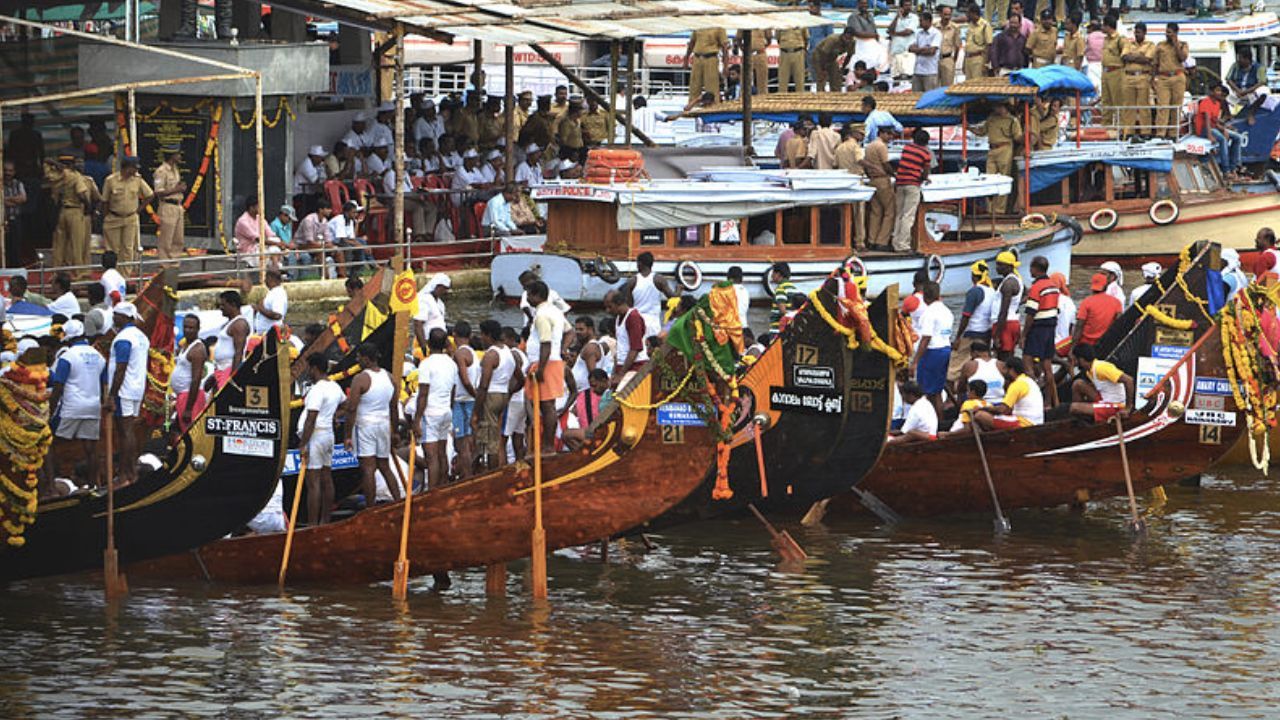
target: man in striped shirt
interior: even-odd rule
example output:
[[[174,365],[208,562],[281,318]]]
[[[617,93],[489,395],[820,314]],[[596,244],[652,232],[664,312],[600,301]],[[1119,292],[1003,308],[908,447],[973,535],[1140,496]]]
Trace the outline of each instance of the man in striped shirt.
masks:
[[[917,128],[912,135],[912,143],[903,148],[895,179],[896,206],[899,210],[892,239],[893,249],[898,252],[911,252],[913,233],[921,197],[921,185],[927,179],[933,158],[928,146],[929,136],[925,130]]]
[[[1023,325],[1022,340],[1024,358],[1029,360],[1027,368],[1033,377],[1044,378],[1048,393],[1049,408],[1058,405],[1057,389],[1053,374],[1052,360],[1056,354],[1055,340],[1060,294],[1060,287],[1049,276],[1049,262],[1044,256],[1036,256],[1031,260],[1030,269],[1033,280],[1025,305],[1026,321]]]

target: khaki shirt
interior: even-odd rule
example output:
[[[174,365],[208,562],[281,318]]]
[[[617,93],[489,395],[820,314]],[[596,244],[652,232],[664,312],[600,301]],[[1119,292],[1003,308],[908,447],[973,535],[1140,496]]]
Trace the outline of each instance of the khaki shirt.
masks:
[[[1156,53],[1155,45],[1148,39],[1140,43],[1135,40],[1130,39],[1123,42],[1122,57],[1132,55],[1141,55],[1153,61]],[[1150,73],[1155,65],[1136,62],[1124,62],[1123,68],[1127,72],[1143,72]]]
[[[835,151],[841,140],[838,132],[830,128],[819,127],[814,129],[811,133],[808,140],[807,156],[812,160],[812,168],[828,170],[836,168]]]
[[[986,123],[982,133],[987,137],[991,147],[1021,143],[1023,132],[1021,124],[1017,119],[1011,115],[1004,117],[993,116]]]
[[[130,178],[126,179],[119,173],[113,173],[106,178],[103,185],[103,193],[106,215],[103,222],[108,221],[112,218],[127,218],[131,216],[136,216],[142,200],[153,195],[152,188],[137,174]]]
[[[476,112],[466,108],[461,108],[454,111],[451,117],[448,130],[451,134],[464,136],[477,143],[479,139],[479,120]]]
[[[816,65],[833,62],[841,55],[852,51],[855,42],[853,38],[847,40],[842,33],[830,36],[820,42],[813,52],[814,61]]]
[[[1035,149],[1052,149],[1058,141],[1059,123],[1059,115],[1051,111],[1046,111],[1042,113],[1038,110],[1033,109],[1031,114],[1034,123],[1033,132],[1033,141],[1038,141]]]
[[[504,134],[504,127],[503,118],[486,112],[478,118],[478,146],[488,149],[496,146],[498,139],[502,138]]]
[[[865,175],[871,179],[880,179],[892,177],[892,170],[889,165],[888,147],[878,135],[871,143],[867,145],[861,162]]]
[[[860,175],[865,174],[861,162],[864,154],[862,146],[854,139],[850,138],[840,143],[835,150],[835,158],[836,168]]]
[[[570,103],[567,99],[564,103],[560,103],[553,101],[551,107],[550,112],[554,117],[559,118],[566,114],[568,111]]]
[[[589,145],[594,144],[599,144],[607,140],[607,114],[602,107],[595,111],[585,113],[580,120],[581,131],[585,142]]]
[[[940,59],[951,58],[955,58],[961,46],[960,41],[960,34],[959,27],[954,21],[945,26],[939,24],[935,26],[941,34]]]
[[[768,45],[767,36],[767,31],[763,29],[751,29],[751,37],[750,52],[755,53],[765,50]],[[739,30],[735,38],[741,43],[744,30]]]
[[[581,149],[584,145],[583,133],[580,119],[566,116],[559,124],[557,132],[557,137],[561,147],[573,149]]]
[[[787,167],[794,168],[800,167],[801,163],[808,155],[808,139],[798,135],[789,140],[784,151]]]
[[[1074,33],[1067,33],[1064,37],[1062,49],[1062,63],[1078,69],[1082,64],[1085,51],[1085,38],[1082,32],[1078,30]]]
[[[778,31],[777,35],[777,39],[780,49],[788,50],[807,49],[809,36],[807,28],[789,28]]]
[[[51,184],[51,190],[55,197],[60,197],[59,206],[63,208],[85,209],[85,204],[82,198],[87,195],[91,201],[98,195],[96,187],[90,178],[73,170],[67,170],[59,177],[53,177]]]
[[[691,37],[693,51],[696,55],[717,54],[721,52],[723,48],[729,44],[727,33],[723,28],[696,30]]]
[[[968,23],[964,48],[966,56],[971,58],[978,57],[985,59],[987,51],[993,40],[993,33],[990,23],[984,18],[979,18],[976,23]]]
[[[1179,56],[1180,52],[1187,52],[1186,42],[1179,41],[1177,48],[1167,41],[1162,41],[1155,49],[1155,68],[1157,72],[1164,74],[1184,72],[1183,60]]]
[[[1057,29],[1046,29],[1038,25],[1032,32],[1026,42],[1025,48],[1028,55],[1033,58],[1051,62],[1056,58]]]
[[[1122,58],[1125,39],[1117,33],[1112,33],[1104,42],[1102,60],[1104,69],[1118,69],[1123,63]]]
[[[531,143],[535,143],[544,149],[553,141],[554,137],[552,129],[554,117],[550,112],[546,113],[535,112],[524,125],[518,137],[518,142],[522,145],[527,145]]]
[[[155,187],[155,191],[157,195],[177,188],[181,181],[181,176],[177,169],[166,162],[160,164],[153,173],[153,179]],[[182,198],[175,194],[169,199],[176,199],[181,200]]]

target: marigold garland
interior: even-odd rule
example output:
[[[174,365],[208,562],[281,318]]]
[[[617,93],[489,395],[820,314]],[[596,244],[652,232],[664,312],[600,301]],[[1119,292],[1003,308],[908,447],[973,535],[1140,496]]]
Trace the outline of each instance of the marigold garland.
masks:
[[[0,414],[0,455],[9,462],[0,472],[0,526],[9,546],[20,547],[25,543],[24,532],[35,520],[38,507],[37,470],[43,465],[52,437],[48,422],[47,366],[43,364],[27,365],[19,361],[11,366],[8,372],[0,378],[0,407],[6,411]],[[28,418],[20,422],[15,413],[15,408],[22,408],[29,413]],[[34,408],[25,408],[25,398],[39,398]]]
[[[834,330],[846,338],[847,345],[850,350],[857,350],[860,346],[855,330],[846,326],[838,321],[825,307],[823,303],[818,301],[817,296],[819,291],[815,289],[810,294],[810,303],[815,309],[821,318]],[[875,333],[874,328],[870,328],[870,338],[868,342],[870,349],[886,355],[895,366],[905,367],[909,359],[901,352],[886,342]]]
[[[1276,389],[1277,369],[1261,350],[1261,345],[1266,342],[1259,319],[1259,312],[1276,312],[1266,289],[1252,284],[1246,291],[1237,294],[1220,313],[1220,324],[1223,337],[1223,356],[1229,385],[1238,409],[1247,415],[1251,459],[1255,467],[1267,473],[1270,457],[1269,430],[1277,425],[1276,406],[1280,396]],[[1256,307],[1252,297],[1256,293],[1260,302]]]
[[[267,120],[264,113],[263,120],[263,126],[270,129],[275,128],[286,114],[291,121],[296,121],[296,116],[289,104],[286,98],[282,96],[277,107],[274,117],[270,120]],[[254,127],[257,116],[256,112],[251,112],[247,121],[242,122],[240,114],[233,105],[232,109],[233,119],[236,125],[240,130],[245,131],[252,129]]]

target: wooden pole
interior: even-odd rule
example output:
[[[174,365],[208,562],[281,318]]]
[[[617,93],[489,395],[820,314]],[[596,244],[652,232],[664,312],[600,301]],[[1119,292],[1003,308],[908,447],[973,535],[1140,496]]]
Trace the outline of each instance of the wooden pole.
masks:
[[[764,428],[762,422],[754,422],[753,429],[754,442],[758,466],[758,471],[760,483],[760,495],[763,499],[768,497],[768,485],[762,443],[762,433]]]
[[[1082,95],[1078,89],[1075,94],[1076,143],[1077,150],[1081,148],[1081,138],[1083,130],[1081,123],[1082,114],[1081,109]]]
[[[615,113],[619,85],[618,81],[619,59],[619,41],[615,39],[610,42],[609,107],[609,112],[607,118],[607,145],[616,147],[616,125],[617,121]]]
[[[981,439],[981,432],[971,415],[970,422],[971,427],[979,453],[981,462],[995,512],[994,529],[997,534],[1004,534],[1010,532],[1011,528],[1010,523],[1003,514],[989,466],[987,457]]]
[[[962,135],[961,158],[961,166],[962,171],[967,169],[967,134],[968,130],[967,115],[967,108],[962,105],[961,108]]]
[[[1023,210],[1024,214],[1030,213],[1030,185],[1029,187],[1031,150],[1030,143],[1030,101],[1024,102],[1024,121],[1023,125],[1024,133],[1024,155]]]
[[[393,102],[396,107],[394,129],[394,167],[396,182],[393,205],[395,243],[399,246],[395,256],[409,256],[409,250],[406,244],[406,230],[404,221],[405,203],[404,188],[405,178],[404,145],[405,127],[403,103],[404,91],[404,26],[398,23],[393,30],[396,54],[393,77]]]
[[[547,574],[546,541],[542,513],[542,451],[541,444],[542,424],[538,383],[531,374],[529,378],[531,399],[533,404],[533,435],[532,444],[534,460],[534,525],[531,536],[531,565],[532,595],[535,600],[545,600],[547,596]]]
[[[608,105],[601,96],[575,73],[564,65],[537,43],[533,43],[529,46],[545,61],[562,74],[583,92],[587,96],[592,98],[603,107],[608,107],[610,112],[616,116],[621,115],[616,109]],[[628,119],[627,125],[646,146],[652,147],[656,144],[645,133],[634,127]]]
[[[0,218],[0,268],[7,268],[7,232],[6,223],[3,218]],[[3,110],[0,106],[0,168],[3,168],[4,156],[4,149]],[[4,196],[3,188],[0,188],[0,197]]]
[[[507,572],[507,565],[500,563],[486,566],[485,589],[486,595],[490,597],[502,597],[506,595]]]
[[[740,80],[739,89],[742,100],[742,140],[745,157],[750,158],[754,156],[753,139],[753,118],[752,114],[753,94],[751,64],[752,30],[742,30],[743,60],[740,66]]]
[[[203,83],[230,80],[240,80],[253,77],[252,73],[244,72],[185,77],[159,80],[130,82],[79,90],[37,96],[26,98],[7,100],[0,102],[0,107],[20,107],[44,104],[64,100],[125,92],[134,89],[144,89],[152,87],[166,87],[174,85]]]
[[[398,558],[394,566],[393,598],[397,600],[404,600],[407,595],[407,585],[409,570],[409,561],[407,557],[407,545],[409,533],[413,495],[413,481],[417,448],[415,435],[411,427],[410,432],[410,452],[407,475],[403,480],[405,494],[401,538]],[[398,468],[398,458],[393,458]]]
[[[514,132],[514,114],[515,98],[514,71],[514,48],[510,45],[506,45],[504,53],[505,91],[504,114],[504,132],[507,140],[505,149],[504,162],[504,175],[505,183],[509,184],[514,181],[515,167],[515,150],[516,136]]]
[[[627,68],[625,114],[624,124],[625,128],[625,141],[628,148],[632,146],[633,101],[635,90],[635,39],[627,39]]]
[[[257,174],[256,183],[256,189],[259,205],[258,224],[259,228],[259,283],[265,285],[266,263],[266,223],[265,218],[266,204],[264,184],[263,118],[262,78],[259,74],[255,79],[255,145]]]
[[[483,50],[482,41],[477,39],[473,41],[473,91],[478,99],[482,96],[484,89],[484,81],[482,76],[483,70]]]
[[[294,533],[296,529],[297,518],[300,505],[300,499],[304,491],[307,466],[307,457],[305,450],[299,454],[299,474],[293,497],[280,568],[278,575],[278,588],[283,590],[285,582]]]

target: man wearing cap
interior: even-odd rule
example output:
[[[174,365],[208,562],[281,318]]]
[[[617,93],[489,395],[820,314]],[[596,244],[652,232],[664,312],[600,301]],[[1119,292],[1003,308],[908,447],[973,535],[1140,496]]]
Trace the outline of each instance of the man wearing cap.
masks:
[[[463,154],[463,166],[454,172],[451,186],[450,201],[458,208],[469,208],[478,198],[477,191],[482,188],[485,183],[485,177],[480,168],[480,158],[478,153],[473,149]],[[469,213],[463,213],[463,219],[464,225],[471,220]]]
[[[1121,57],[1123,63],[1123,131],[1125,137],[1144,136],[1150,134],[1153,72],[1155,68],[1156,45],[1146,38],[1147,26],[1141,21],[1134,24],[1133,38],[1124,42]]]
[[[689,87],[689,100],[700,98],[703,92],[710,92],[717,100],[720,96],[720,72],[721,56],[726,54],[730,46],[728,35],[723,27],[695,30],[691,35],[687,45],[684,64],[691,68]]]
[[[413,126],[415,141],[419,143],[425,138],[429,138],[438,144],[441,136],[445,134],[444,120],[438,115],[436,106],[433,100],[429,98],[424,100],[420,108],[418,116]]]
[[[341,258],[344,265],[348,263],[374,263],[373,259],[367,248],[367,243],[357,233],[357,221],[365,209],[353,200],[348,200],[344,205],[342,213],[331,218],[328,222],[328,237],[336,247],[348,249],[341,252]],[[360,268],[354,266],[346,270],[346,274],[354,275]]]
[[[89,253],[90,216],[94,200],[98,193],[91,180],[75,170],[76,156],[70,153],[63,153],[58,158],[60,167],[52,175],[50,185],[51,194],[60,212],[52,236],[53,262],[56,267],[89,265]]]
[[[1012,176],[1014,145],[1022,139],[1022,128],[1020,122],[1010,114],[1008,104],[998,103],[993,106],[992,114],[977,133],[988,137],[989,147],[986,163],[986,173]],[[990,200],[993,212],[1003,213],[1008,211],[1009,195],[998,195]]]
[[[63,324],[64,341],[67,345],[54,365],[50,377],[51,392],[49,407],[54,408],[59,419],[55,433],[58,445],[51,457],[66,460],[67,456],[64,450],[70,450],[75,465],[83,461],[85,468],[95,468],[100,464],[95,445],[99,438],[103,391],[106,378],[107,359],[88,343],[82,322],[72,319]]]
[[[108,176],[104,182],[102,195],[104,199],[103,238],[106,247],[116,252],[121,262],[127,265],[136,261],[139,241],[139,212],[154,194],[152,189],[138,173],[138,158],[126,156],[121,162],[120,170]]]
[[[551,109],[551,96],[540,96],[537,100],[537,109],[524,124],[517,136],[517,141],[522,145],[536,144],[544,150],[548,149],[554,139],[553,126],[555,117]]]
[[[597,147],[603,144],[608,140],[607,133],[607,113],[592,96],[587,99],[587,109],[580,120],[580,124],[584,143],[588,147]]]
[[[394,145],[394,135],[391,126],[394,122],[395,105],[389,101],[381,104],[378,109],[374,122],[369,126],[374,146],[384,141],[389,147]]]
[[[560,150],[559,157],[580,162],[584,159],[584,140],[581,122],[585,109],[581,98],[575,98],[570,104],[570,108],[566,115],[561,118],[556,136]]]
[[[980,6],[975,2],[967,6],[966,15],[968,21],[964,41],[964,68],[965,78],[969,80],[981,78],[987,75],[987,61],[988,49],[993,41],[993,33],[991,25],[983,15]]]
[[[998,358],[1004,360],[1011,356],[1016,348],[1021,334],[1021,300],[1024,288],[1023,281],[1017,270],[1021,263],[1013,252],[1007,250],[999,253],[996,258],[996,272],[1000,279],[995,284],[997,296],[992,302],[992,347]]]
[[[157,251],[161,259],[178,259],[184,254],[185,209],[183,205],[183,197],[187,190],[187,184],[182,180],[178,165],[181,159],[180,148],[176,145],[165,145],[162,150],[164,160],[155,170],[153,176],[155,197],[158,201]]]
[[[1180,134],[1179,126],[1180,110],[1187,85],[1185,65],[1189,55],[1189,48],[1186,42],[1179,40],[1179,25],[1175,22],[1168,22],[1165,26],[1165,40],[1157,45],[1155,52],[1154,69],[1156,77],[1154,81],[1156,113],[1154,134],[1176,140]]]
[[[1032,31],[1026,40],[1024,50],[1031,63],[1031,67],[1036,68],[1044,67],[1054,63],[1057,53],[1057,45],[1058,31],[1053,11],[1046,9],[1041,12],[1039,25]]]
[[[421,348],[425,353],[428,347],[427,340],[430,332],[437,329],[447,332],[445,301],[451,289],[451,279],[446,273],[435,273],[417,295],[418,309],[413,318],[413,333]]]
[[[491,96],[485,102],[482,110],[477,117],[478,134],[477,145],[482,152],[487,151],[497,146],[498,140],[504,136],[504,125],[502,113],[502,100],[496,96]]]
[[[479,117],[481,110],[480,95],[473,91],[468,93],[465,107],[454,110],[446,127],[449,134],[469,139],[473,143],[478,143],[479,137]]]
[[[292,205],[286,204],[281,206],[276,216],[269,224],[270,229],[286,247],[292,250],[285,255],[284,261],[286,266],[304,266],[310,264],[311,258],[308,253],[298,251],[296,245],[293,240],[294,236],[294,225],[297,221],[297,215]]]
[[[530,144],[525,147],[525,162],[516,167],[514,179],[515,183],[525,188],[535,187],[543,183],[541,163],[543,155],[542,148],[536,144]]]
[[[1078,304],[1072,346],[1077,347],[1081,345],[1096,345],[1113,323],[1123,312],[1122,303],[1106,291],[1111,280],[1106,272],[1097,272],[1091,278],[1090,283],[1091,295]]]
[[[119,454],[118,471],[124,485],[135,481],[138,455],[136,428],[147,381],[147,369],[150,344],[148,336],[135,326],[139,314],[132,302],[120,302],[113,309],[113,320],[117,332],[112,342],[107,373],[109,388],[102,402],[105,411],[114,415],[119,424],[117,449]]]
[[[364,158],[363,167],[363,174],[374,183],[380,182],[384,173],[393,164],[389,161],[390,145],[379,139]]]
[[[1163,268],[1159,263],[1153,262],[1149,262],[1141,265],[1141,271],[1144,281],[1144,283],[1134,288],[1129,295],[1127,308],[1137,304],[1146,292],[1163,272]]]
[[[293,179],[293,194],[312,193],[318,191],[319,187],[327,178],[327,169],[325,163],[325,159],[328,153],[322,145],[313,145],[309,149],[305,158],[297,166]]]
[[[340,141],[348,147],[360,151],[372,147],[374,138],[372,132],[368,126],[368,114],[361,110],[353,116],[350,129]]]

